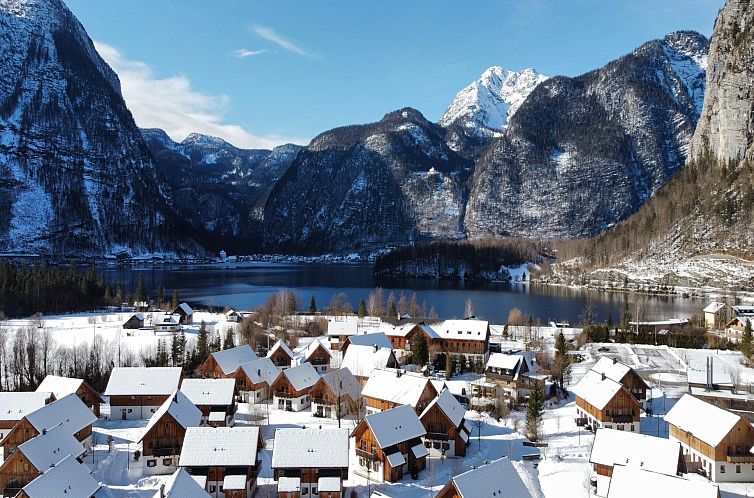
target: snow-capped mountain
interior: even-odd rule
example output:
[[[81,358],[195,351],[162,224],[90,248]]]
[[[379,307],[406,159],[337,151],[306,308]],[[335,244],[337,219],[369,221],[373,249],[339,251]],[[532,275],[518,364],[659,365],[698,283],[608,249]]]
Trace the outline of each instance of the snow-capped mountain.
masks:
[[[193,238],[193,229],[185,225],[166,204],[152,159],[122,97],[118,78],[97,53],[85,30],[61,0],[3,0],[0,8],[0,252],[53,254],[59,257],[71,254],[195,254],[203,251]]]
[[[506,70],[497,66],[493,66],[484,71],[480,78],[469,85],[458,93],[451,104],[440,119],[440,124],[445,127],[456,125],[461,126],[469,134],[490,137],[500,135],[506,128],[510,119],[528,96],[538,84],[546,80],[547,76],[538,73],[530,67],[519,72]]]

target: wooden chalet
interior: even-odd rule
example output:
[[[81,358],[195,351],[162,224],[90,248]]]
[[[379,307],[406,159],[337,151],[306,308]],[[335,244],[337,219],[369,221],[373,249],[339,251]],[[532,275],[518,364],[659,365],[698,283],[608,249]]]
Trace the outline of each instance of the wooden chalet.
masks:
[[[311,396],[312,412],[315,417],[333,418],[338,419],[348,415],[361,413],[361,400],[360,393],[361,389],[359,383],[347,368],[340,368],[332,371],[322,376],[311,389]]]
[[[240,322],[243,318],[242,314],[234,309],[229,309],[225,314],[225,318],[227,322],[236,323]]]
[[[351,345],[343,357],[341,364],[341,368],[348,368],[363,388],[366,384],[375,369],[394,368],[399,367],[398,362],[392,349],[390,348],[382,348],[365,345]]]
[[[272,386],[273,400],[273,407],[283,410],[290,411],[301,411],[309,407],[311,403],[310,391],[320,378],[319,375],[310,363],[304,363],[289,369],[283,370]]]
[[[318,373],[322,374],[328,371],[330,368],[333,357],[329,349],[319,340],[315,339],[301,351],[301,361],[311,364]]]
[[[194,312],[190,306],[186,303],[180,303],[172,312],[172,314],[178,317],[179,323],[183,325],[193,323],[193,316]]]
[[[430,379],[418,373],[406,372],[400,369],[375,369],[362,391],[362,395],[367,414],[383,411],[403,405],[411,406],[418,415],[437,397],[438,393]]]
[[[275,444],[273,450],[271,466],[278,485],[278,498],[344,498],[342,481],[349,479],[349,429],[282,428],[275,431]]]
[[[225,498],[229,495],[233,498],[251,498],[256,491],[256,480],[262,465],[258,457],[258,450],[262,443],[259,427],[192,427],[187,429],[179,463],[190,475],[205,481],[205,491],[213,498]]]
[[[87,407],[99,418],[101,410],[101,405],[104,401],[97,391],[82,379],[70,378],[52,375],[47,375],[37,389],[37,392],[52,392],[57,400],[70,394],[76,394]]]
[[[576,396],[577,414],[577,424],[586,426],[591,430],[596,431],[599,427],[611,428],[633,432],[639,432],[639,427],[641,407],[639,403],[623,385],[591,369],[572,390]]]
[[[391,327],[384,327],[383,329],[394,350],[398,351],[398,356],[401,357],[407,356],[411,353],[418,335],[422,335],[427,344],[430,355],[430,359],[434,359],[442,350],[441,338],[435,330],[424,322],[418,323],[407,323]]]
[[[459,457],[465,456],[471,430],[466,426],[465,415],[466,410],[462,406],[448,389],[443,389],[441,393],[429,403],[419,417],[427,433],[424,439],[424,443],[432,456]]]
[[[606,377],[622,384],[637,400],[644,407],[647,397],[647,391],[650,389],[646,382],[642,379],[634,369],[618,361],[614,358],[610,358],[603,356],[590,369],[600,374],[605,374]]]
[[[71,435],[87,449],[91,448],[92,424],[98,419],[75,394],[70,394],[27,414],[9,431],[1,442],[5,458],[11,455],[19,446],[32,438],[53,428]]]
[[[361,318],[354,316],[337,316],[329,320],[327,334],[330,344],[331,350],[343,350],[347,339],[352,336],[379,330],[382,320],[378,317],[373,317],[369,316]]]
[[[734,309],[729,304],[721,302],[712,302],[703,309],[705,328],[718,330],[721,329],[736,316]]]
[[[242,345],[236,347],[212,353],[196,371],[197,377],[208,378],[222,378],[233,377],[241,365],[258,359],[258,357],[249,345]]]
[[[272,347],[268,353],[267,356],[279,370],[283,370],[291,367],[295,356],[293,352],[285,342],[280,338]]]
[[[155,333],[166,334],[171,334],[180,331],[181,327],[179,317],[169,314],[164,314],[162,315],[158,315],[152,324],[154,329]]]
[[[115,367],[112,371],[104,394],[109,397],[111,419],[120,420],[150,419],[160,406],[179,388],[182,377],[182,369],[178,367]]]
[[[638,495],[695,498],[721,498],[719,487],[701,479],[681,477],[656,472],[634,465],[616,465],[610,483],[607,498],[634,498]]]
[[[439,337],[441,351],[455,358],[463,359],[469,365],[486,363],[489,352],[489,343],[490,331],[489,322],[472,318],[460,320],[448,320],[431,325],[431,327]]]
[[[351,435],[355,440],[356,454],[359,460],[359,473],[375,481],[397,482],[407,474],[416,477],[426,466],[426,458],[429,453],[421,439],[427,434],[414,409],[406,404],[392,409],[368,415],[361,421]]]
[[[440,491],[435,498],[474,498],[478,497],[523,498],[531,498],[532,496],[518,472],[507,457],[504,457],[471,469],[452,478]]]
[[[367,333],[348,336],[344,339],[340,348],[344,356],[347,350],[350,345],[371,346],[371,347],[392,349],[392,345],[390,340],[384,332],[379,332],[376,331]]]
[[[234,417],[237,407],[235,397],[236,380],[232,378],[225,378],[221,379],[186,379],[182,382],[181,391],[202,413],[201,421],[203,425],[209,423],[211,417],[217,421],[217,426],[232,426],[234,422]]]
[[[149,475],[173,473],[177,468],[182,446],[186,431],[190,427],[196,427],[200,425],[202,420],[202,413],[182,391],[177,391],[170,396],[152,417],[146,427],[141,440],[142,446],[142,458],[144,474]]]
[[[239,367],[234,376],[236,381],[236,390],[242,402],[247,403],[258,403],[271,398],[271,387],[280,374],[280,371],[269,358],[260,358],[260,359],[245,363]]]
[[[544,381],[536,377],[530,376],[530,368],[525,356],[515,354],[491,353],[485,367],[485,377],[487,382],[497,386],[496,391],[512,403],[518,403],[523,401],[528,397],[535,382],[539,383],[543,393],[545,386]]]
[[[85,464],[80,462],[74,457],[69,455],[52,467],[47,469],[35,479],[21,489],[15,498],[97,498],[107,496],[99,493],[103,486],[95,480],[91,474],[91,469]]]
[[[664,417],[669,427],[669,440],[680,442],[683,451],[687,472],[704,472],[709,479],[715,482],[754,482],[754,455],[750,451],[754,445],[754,428],[748,421],[733,413],[700,400],[686,393]]]
[[[0,441],[2,441],[8,433],[13,428],[28,414],[54,401],[56,398],[52,392],[38,392],[0,392]]]
[[[189,474],[184,468],[180,468],[165,480],[160,489],[152,498],[210,498],[210,496],[204,489],[204,484],[200,484],[200,479],[196,479]]]
[[[122,327],[124,329],[139,329],[144,327],[145,321],[143,313],[135,313],[131,315],[123,322]]]

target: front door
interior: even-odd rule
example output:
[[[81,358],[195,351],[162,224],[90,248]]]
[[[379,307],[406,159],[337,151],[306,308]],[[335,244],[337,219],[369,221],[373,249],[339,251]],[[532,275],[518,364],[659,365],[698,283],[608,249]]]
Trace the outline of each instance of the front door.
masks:
[[[122,420],[127,420],[127,409],[123,408],[121,411]]]

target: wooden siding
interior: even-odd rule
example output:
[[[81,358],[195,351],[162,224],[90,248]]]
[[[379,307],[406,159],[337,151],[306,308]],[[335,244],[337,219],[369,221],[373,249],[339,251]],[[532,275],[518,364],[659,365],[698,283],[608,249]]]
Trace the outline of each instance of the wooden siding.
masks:
[[[196,376],[203,378],[224,378],[233,377],[233,374],[227,375],[224,373],[211,354],[200,367],[196,371]]]
[[[268,358],[279,368],[284,367],[290,367],[292,362],[292,357],[287,354],[283,348],[279,348]]]
[[[134,406],[161,406],[171,395],[147,395],[139,396],[119,395],[110,397],[110,406],[121,406],[125,407]],[[111,418],[120,416],[118,414],[111,414]]]
[[[418,416],[422,412],[431,401],[436,398],[438,394],[432,383],[428,380],[414,408]],[[363,396],[366,406],[374,408],[383,411],[394,408],[401,405],[401,404],[386,400],[367,396]]]
[[[754,445],[754,427],[746,420],[740,419],[726,436],[722,439],[718,445],[713,446],[699,439],[692,434],[685,431],[669,423],[669,434],[683,444],[697,451],[713,461],[724,461],[729,457],[738,458],[748,463],[754,463],[754,456],[749,451]]]
[[[101,396],[86,382],[82,382],[79,388],[77,389],[76,394],[82,401],[85,405],[91,409],[95,416],[100,417],[100,406],[102,402]]]
[[[577,406],[587,413],[601,422],[614,423],[626,423],[639,422],[641,407],[637,401],[625,388],[621,388],[601,411],[582,398],[577,396],[576,401]]]
[[[449,481],[435,497],[436,498],[462,498],[455,485],[453,481]]]
[[[330,365],[332,358],[328,351],[324,347],[321,343],[305,360],[315,366]]]
[[[184,440],[186,429],[179,424],[169,413],[165,413],[159,420],[144,436],[142,440],[143,449],[142,453],[145,458],[156,456],[159,457],[180,455],[180,451]]]
[[[5,460],[0,468],[0,493],[9,488],[21,488],[41,475],[41,472],[33,466],[30,462],[20,451],[16,451]]]
[[[300,391],[296,391],[286,376],[281,374],[272,385],[272,393],[279,397],[281,392],[288,396],[293,398],[297,398],[305,395],[310,393],[312,387],[305,388]]]
[[[455,452],[455,456],[465,456],[466,452],[466,444],[460,436],[460,427],[456,427],[443,410],[436,404],[419,419],[427,432],[426,439],[435,440],[439,440],[454,441]],[[462,420],[461,427],[465,423]]]
[[[402,479],[403,475],[399,469],[392,469],[383,450],[379,445],[371,430],[365,420],[362,420],[354,431],[353,435],[357,451],[357,458],[364,452],[371,454],[373,458],[382,462],[383,480],[387,482],[396,482]],[[402,454],[408,454],[408,459],[407,463],[409,476],[414,471],[418,473],[426,467],[426,456],[420,459],[416,459],[408,446],[408,442],[405,441],[395,445]]]

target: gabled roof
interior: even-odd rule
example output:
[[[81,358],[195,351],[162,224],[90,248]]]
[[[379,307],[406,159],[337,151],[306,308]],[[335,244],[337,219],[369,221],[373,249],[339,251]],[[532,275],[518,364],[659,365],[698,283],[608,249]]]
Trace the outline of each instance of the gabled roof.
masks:
[[[233,373],[243,364],[258,359],[258,357],[249,345],[243,345],[212,353],[212,356],[225,375],[229,375]]]
[[[590,369],[584,376],[577,385],[572,388],[572,392],[577,396],[580,397],[597,409],[602,410],[613,397],[620,391],[625,388],[619,383]]]
[[[68,433],[73,434],[94,423],[98,419],[87,406],[74,394],[69,394],[26,415],[26,420],[40,433],[44,430],[49,430],[55,427],[60,427]]]
[[[592,370],[600,374],[604,374],[609,378],[617,382],[621,382],[628,373],[632,371],[632,368],[614,359],[603,356],[592,366],[591,370]]]
[[[328,323],[328,327],[327,336],[344,336],[353,335],[357,334],[358,330],[358,321],[355,319],[350,319],[346,320],[330,320]]]
[[[742,418],[733,413],[705,402],[688,394],[684,394],[665,416],[664,420],[673,425],[712,446],[717,446]]]
[[[310,363],[304,363],[302,364],[282,371],[282,373],[288,380],[296,391],[300,391],[304,389],[312,387],[319,379],[321,377]]]
[[[385,449],[396,444],[426,435],[426,431],[412,407],[407,405],[403,405],[392,409],[365,416],[366,423],[374,435],[381,449]]]
[[[51,467],[70,455],[77,458],[85,452],[85,448],[73,435],[64,430],[57,428],[42,433],[21,444],[18,449],[38,471],[43,471]]]
[[[386,334],[383,332],[374,332],[372,333],[355,335],[348,337],[348,342],[352,345],[370,346],[374,347],[391,349],[392,345]]]
[[[373,371],[377,368],[385,368],[396,361],[392,349],[384,348],[376,348],[371,346],[351,345],[347,350],[342,361],[341,366],[349,369],[355,377],[370,377]]]
[[[46,392],[39,391],[35,392],[0,392],[0,420],[15,421],[19,421],[24,418],[27,414],[40,408],[46,404],[53,396],[53,392]]]
[[[493,353],[489,355],[486,367],[489,367],[510,370],[518,374],[521,364],[526,361],[524,356],[516,354]]]
[[[452,481],[461,498],[532,498],[532,496],[515,468],[507,457],[504,457],[453,477]]]
[[[90,498],[101,488],[100,484],[91,476],[91,471],[87,465],[78,462],[75,457],[69,455],[53,467],[46,469],[44,473],[25,486],[22,491],[30,498],[49,498],[54,497],[77,498]]]
[[[706,306],[703,310],[704,313],[716,313],[720,310],[726,306],[726,304],[721,302],[713,302]]]
[[[127,316],[126,320],[123,321],[124,324],[133,318],[135,318],[140,321],[144,321],[144,315],[141,313],[132,313]]]
[[[171,314],[162,314],[157,316],[157,318],[152,322],[156,325],[179,325],[179,317],[175,315]]]
[[[484,320],[470,319],[462,320],[447,320],[432,325],[432,327],[442,340],[468,340],[485,341],[487,338],[487,334],[489,327],[489,322]]]
[[[220,467],[233,466],[255,466],[257,457],[257,448],[259,436],[259,427],[237,427],[188,427],[185,435],[179,463],[181,467],[197,467],[214,466]]]
[[[53,375],[47,375],[35,391],[40,392],[51,392],[59,399],[69,394],[74,394],[84,383],[83,379],[71,378]],[[92,392],[96,392],[93,388]]]
[[[294,468],[298,469],[311,468],[347,468],[349,464],[349,429],[281,428],[275,431],[274,444],[271,467],[275,469],[280,468]]]
[[[281,349],[291,360],[294,356],[293,352],[285,342],[281,339],[279,339],[268,352],[267,357],[271,357],[277,350]]]
[[[362,390],[362,396],[388,401],[399,404],[404,405],[416,406],[424,390],[430,382],[428,378],[420,374],[405,372],[399,369],[375,369]]]
[[[183,468],[180,468],[165,480],[164,498],[210,498],[210,496],[194,478]],[[162,498],[159,490],[152,498]]]
[[[341,368],[329,372],[322,376],[321,379],[336,396],[346,394],[355,402],[359,396],[360,385],[348,368]]]
[[[670,476],[631,466],[624,466],[616,465],[613,470],[608,492],[607,498],[634,498],[641,495],[648,495],[662,497],[705,498],[718,498],[718,487],[704,480],[690,480],[682,477]]]
[[[676,475],[678,468],[681,448],[679,442],[657,437],[631,432],[603,428],[599,428],[596,433],[592,447],[589,463],[612,467],[616,465],[627,465],[640,467],[644,469],[669,475]]]
[[[304,361],[308,361],[311,356],[317,349],[322,348],[332,359],[332,353],[329,348],[322,340],[318,339],[314,339],[301,351],[301,355]]]
[[[233,401],[235,386],[235,379],[231,378],[223,378],[219,379],[186,379],[182,382],[180,390],[195,406],[205,405],[232,405]]]
[[[178,389],[182,372],[181,367],[114,367],[104,394],[109,396],[118,395],[169,395]]]
[[[166,413],[173,417],[178,424],[184,428],[200,426],[202,413],[189,399],[182,391],[175,391],[158,409],[152,416],[144,430],[141,440],[162,418]]]
[[[466,410],[458,401],[448,389],[444,389],[436,398],[429,403],[420,416],[420,420],[436,405],[443,411],[456,428],[460,427],[464,418]]]
[[[186,315],[192,315],[193,311],[191,307],[186,303],[182,303],[177,306],[173,312],[174,313],[182,312]]]
[[[260,358],[260,359],[245,363],[240,367],[245,373],[254,385],[264,382],[271,386],[279,376],[280,371],[269,358]]]

